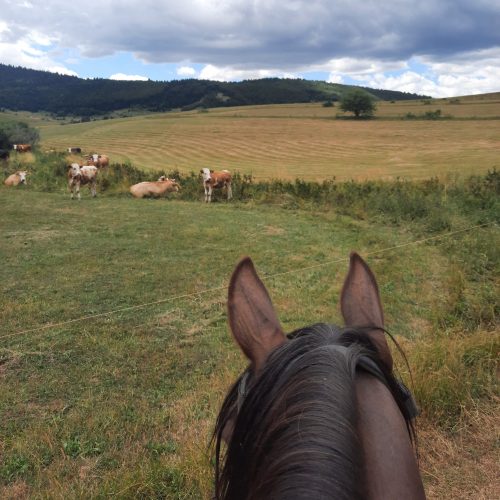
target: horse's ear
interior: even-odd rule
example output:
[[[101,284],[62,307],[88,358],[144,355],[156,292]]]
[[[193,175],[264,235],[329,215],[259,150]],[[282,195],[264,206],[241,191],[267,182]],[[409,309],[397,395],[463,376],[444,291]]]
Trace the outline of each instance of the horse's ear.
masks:
[[[384,326],[383,312],[377,283],[374,274],[365,262],[357,253],[353,252],[350,256],[350,261],[349,270],[344,282],[341,294],[341,310],[346,326],[355,327],[373,327],[367,329],[368,335],[376,346],[382,359],[390,370],[392,369],[393,361],[383,330]]]
[[[251,362],[256,371],[260,370],[271,351],[285,342],[286,338],[280,324],[269,295],[263,283],[258,276],[250,258],[246,257],[239,262],[231,277],[228,294],[228,315],[230,327],[232,333],[243,352]]]

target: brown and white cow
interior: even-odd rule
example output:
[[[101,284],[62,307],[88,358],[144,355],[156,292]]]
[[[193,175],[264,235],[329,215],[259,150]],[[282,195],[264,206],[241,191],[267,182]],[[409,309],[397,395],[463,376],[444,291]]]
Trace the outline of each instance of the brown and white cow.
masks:
[[[161,176],[158,181],[148,182],[141,182],[130,187],[130,192],[135,198],[154,197],[160,197],[170,192],[179,192],[180,186],[177,181],[168,178],[164,176]]]
[[[109,165],[109,158],[105,155],[93,154],[87,156],[87,160],[86,164],[95,166],[98,168],[103,168]]]
[[[13,147],[13,149],[20,153],[25,152],[31,151],[31,145],[27,144],[14,144]]]
[[[232,180],[231,173],[227,170],[223,170],[219,172],[211,170],[208,168],[202,168],[200,172],[203,178],[203,183],[205,194],[205,202],[211,202],[212,195],[213,189],[220,188],[226,188],[228,200],[232,199],[232,189],[231,184]]]
[[[27,171],[18,171],[13,174],[12,174],[3,182],[7,186],[16,186],[20,184],[27,184]]]
[[[81,166],[77,163],[72,163],[68,168],[68,186],[71,193],[71,199],[73,199],[75,192],[78,199],[81,200],[80,191],[80,186],[88,184],[92,197],[96,197],[96,186],[98,169],[94,166]]]

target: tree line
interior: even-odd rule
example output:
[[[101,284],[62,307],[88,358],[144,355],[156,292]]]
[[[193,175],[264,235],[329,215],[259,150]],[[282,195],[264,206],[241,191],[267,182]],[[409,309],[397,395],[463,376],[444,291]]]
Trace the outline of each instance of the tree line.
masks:
[[[0,109],[6,109],[15,111],[48,112],[58,116],[73,116],[88,117],[108,114],[114,111],[126,109],[152,111],[168,111],[174,109],[188,110],[198,108],[229,106],[337,101],[353,86],[306,80],[270,78],[237,82],[221,82],[193,79],[164,82],[154,81],[119,81],[99,78],[87,79],[0,64]],[[376,100],[420,99],[427,96],[400,92],[363,88],[366,93]]]

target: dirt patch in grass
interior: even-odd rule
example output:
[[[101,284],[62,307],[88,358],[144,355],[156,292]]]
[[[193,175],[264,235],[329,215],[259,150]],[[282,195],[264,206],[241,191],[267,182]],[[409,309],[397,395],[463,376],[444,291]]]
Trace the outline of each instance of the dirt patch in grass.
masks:
[[[436,428],[431,422],[424,420],[420,422],[419,431],[420,467],[424,478],[428,499],[437,499],[450,498],[457,499],[488,499],[498,498],[500,493],[500,478],[498,474],[498,465],[500,461],[498,416],[500,408],[500,400],[496,399],[486,408],[465,414],[463,424],[457,432],[453,434]]]
[[[283,228],[272,226],[266,226],[264,230],[264,234],[268,235],[273,236],[281,235],[285,233],[285,231]]]

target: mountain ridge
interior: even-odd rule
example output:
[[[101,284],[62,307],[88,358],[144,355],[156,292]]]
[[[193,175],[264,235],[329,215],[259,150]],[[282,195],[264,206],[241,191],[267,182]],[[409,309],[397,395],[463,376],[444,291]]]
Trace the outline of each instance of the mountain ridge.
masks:
[[[48,112],[61,116],[89,116],[102,115],[123,109],[134,109],[150,111],[168,111],[174,109],[186,110],[212,107],[333,101],[339,100],[346,91],[353,88],[361,88],[377,100],[403,100],[429,98],[427,96],[402,92],[309,80],[270,78],[237,82],[221,82],[208,80],[188,79],[168,81],[122,81],[98,78],[88,79],[14,66],[0,64],[0,109],[8,109],[14,111]]]

